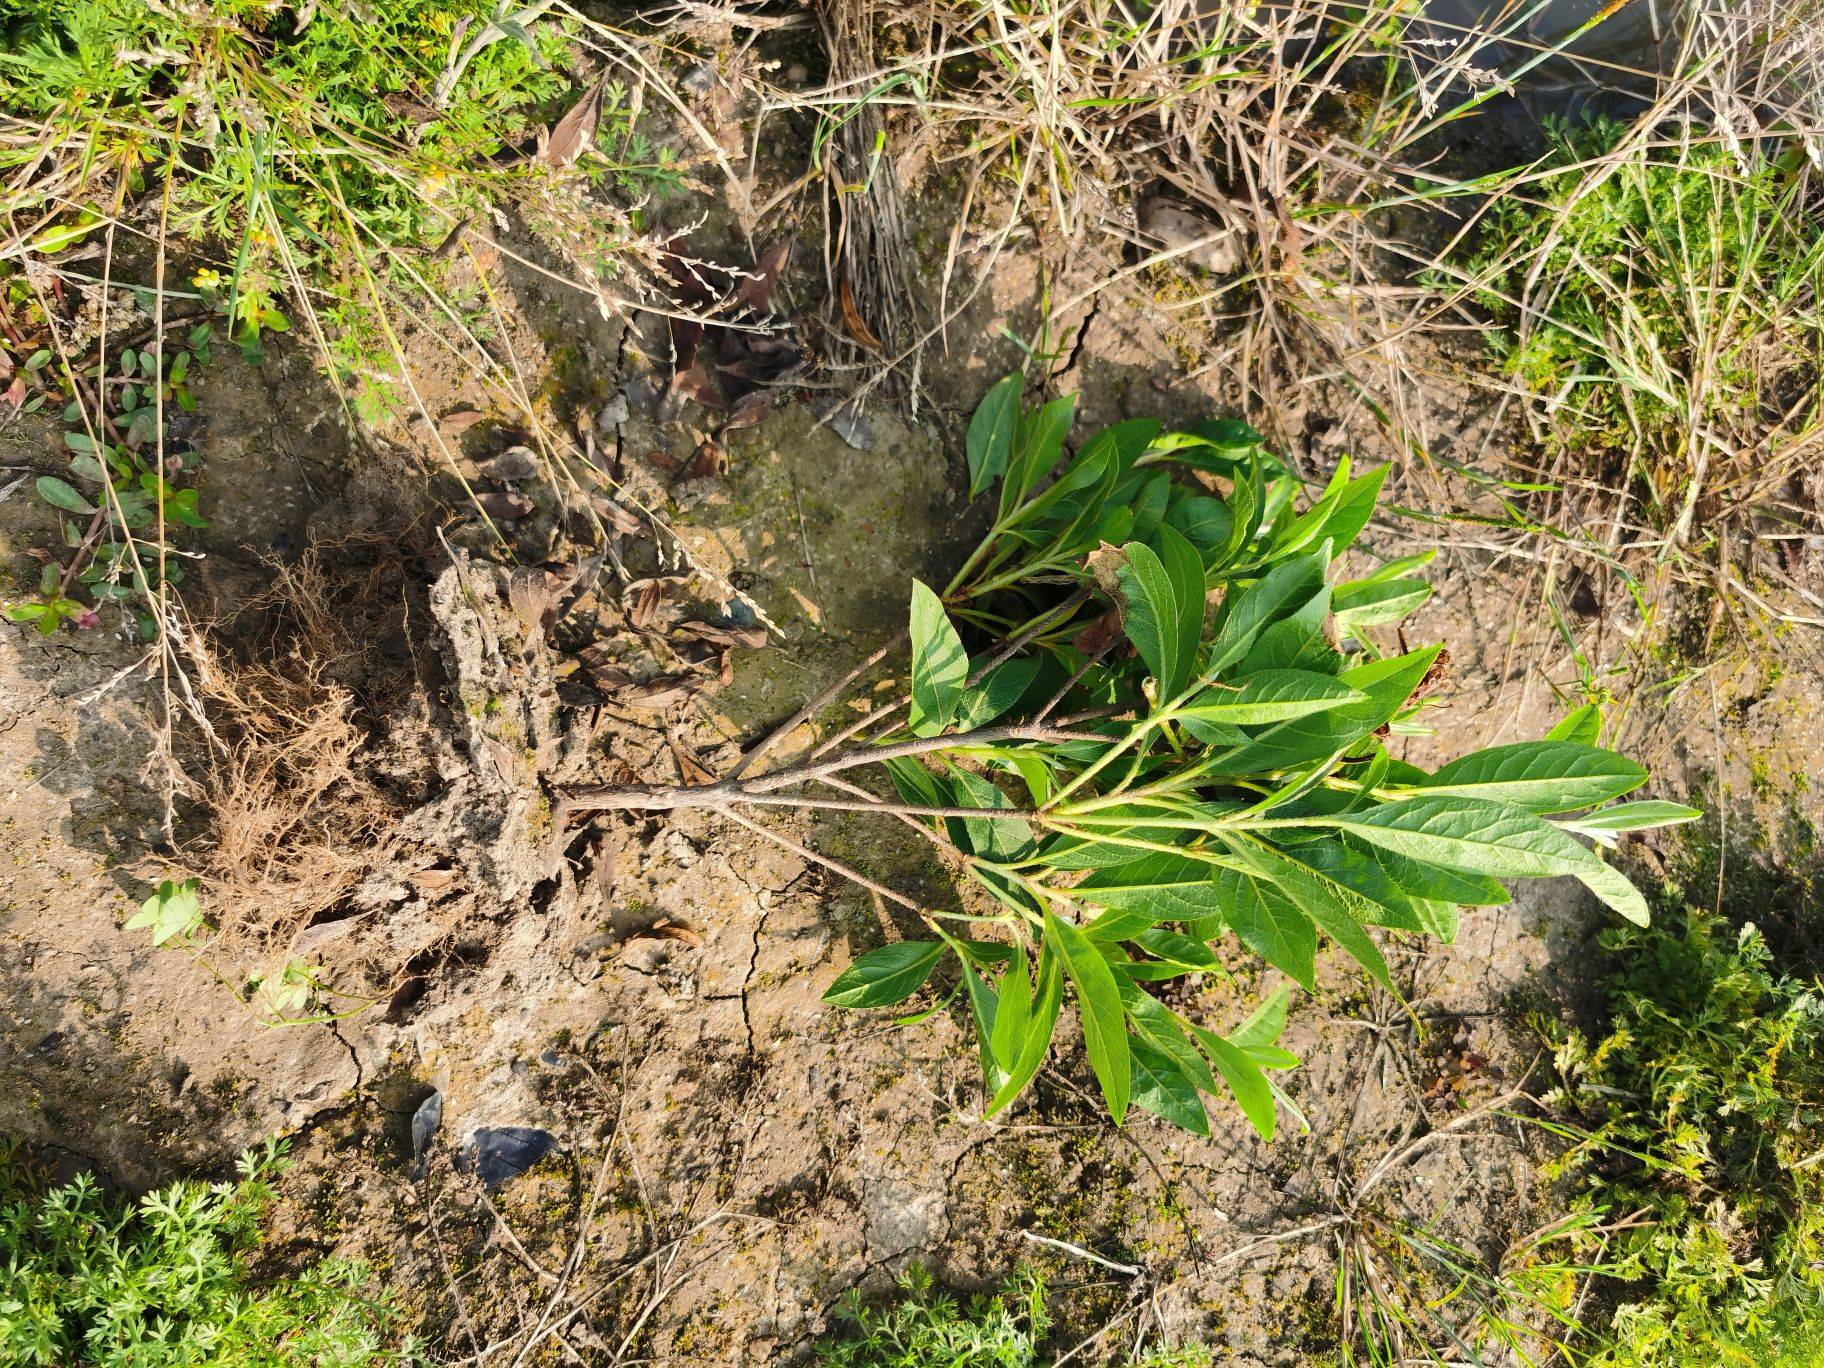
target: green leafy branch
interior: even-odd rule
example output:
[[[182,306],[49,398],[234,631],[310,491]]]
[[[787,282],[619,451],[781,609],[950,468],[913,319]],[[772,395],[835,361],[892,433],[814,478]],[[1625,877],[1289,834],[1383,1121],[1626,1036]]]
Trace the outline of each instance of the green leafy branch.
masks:
[[[1415,556],[1346,581],[1337,565],[1372,517],[1385,472],[1353,476],[1346,461],[1313,500],[1251,430],[1232,421],[1168,433],[1149,420],[1114,425],[1064,457],[1074,401],[1022,407],[1017,376],[989,393],[968,430],[972,493],[1000,486],[995,524],[941,596],[915,582],[909,611],[910,689],[793,762],[747,778],[745,769],[807,713],[761,742],[728,778],[700,785],[576,788],[563,795],[567,811],[712,809],[839,872],[915,915],[929,935],[865,953],[834,984],[825,1000],[847,1007],[891,1007],[911,999],[947,961],[956,977],[937,1007],[962,999],[974,1021],[991,1116],[1019,1097],[1047,1058],[1066,996],[1074,999],[1091,1068],[1116,1123],[1135,1105],[1196,1133],[1209,1131],[1202,1096],[1227,1092],[1261,1136],[1271,1138],[1282,1093],[1269,1074],[1298,1063],[1279,1043],[1290,995],[1283,984],[1226,1034],[1164,1004],[1151,985],[1225,969],[1217,948],[1230,939],[1311,991],[1321,935],[1388,989],[1394,986],[1376,931],[1453,939],[1460,907],[1507,902],[1503,879],[1573,877],[1626,919],[1645,922],[1645,900],[1599,852],[1622,834],[1697,816],[1676,803],[1620,801],[1649,778],[1633,760],[1599,746],[1600,711],[1580,707],[1541,741],[1478,750],[1429,773],[1394,757],[1385,743],[1412,722],[1444,664],[1439,645],[1382,655],[1370,629],[1400,620],[1428,596]],[[743,810],[777,806],[881,813],[917,828],[989,896],[985,907],[932,908],[749,820]],[[869,772],[886,779],[891,795],[853,782]],[[962,629],[994,644],[972,656]]]

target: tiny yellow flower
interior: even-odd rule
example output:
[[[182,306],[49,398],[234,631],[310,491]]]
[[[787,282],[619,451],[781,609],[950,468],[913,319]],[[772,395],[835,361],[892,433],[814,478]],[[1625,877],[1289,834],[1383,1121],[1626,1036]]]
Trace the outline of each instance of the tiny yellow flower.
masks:
[[[196,272],[192,278],[193,285],[200,289],[213,289],[222,283],[223,278],[219,272],[211,268],[206,268]]]

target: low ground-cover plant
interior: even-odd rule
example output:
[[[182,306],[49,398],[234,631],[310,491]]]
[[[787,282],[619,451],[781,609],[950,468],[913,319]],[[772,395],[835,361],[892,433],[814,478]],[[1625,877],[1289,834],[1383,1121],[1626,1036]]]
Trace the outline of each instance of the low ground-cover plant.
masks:
[[[1158,986],[1188,975],[1223,972],[1229,940],[1310,990],[1321,936],[1388,988],[1393,982],[1375,931],[1452,939],[1460,906],[1506,902],[1505,878],[1575,877],[1623,917],[1648,919],[1642,895],[1588,843],[1696,815],[1672,803],[1618,801],[1647,780],[1645,769],[1597,744],[1601,716],[1586,705],[1539,742],[1486,748],[1428,773],[1395,757],[1388,740],[1407,730],[1443,670],[1441,646],[1387,652],[1378,635],[1426,599],[1415,557],[1348,579],[1338,561],[1371,519],[1383,472],[1352,477],[1346,462],[1316,498],[1298,508],[1300,485],[1245,426],[1225,422],[1169,433],[1144,420],[1104,429],[1064,458],[1073,400],[1022,408],[1018,377],[992,390],[970,425],[968,454],[973,492],[999,487],[995,525],[941,595],[915,583],[910,607],[910,692],[827,739],[802,761],[745,778],[771,737],[719,782],[676,788],[629,786],[570,791],[568,810],[711,808],[766,836],[747,814],[766,806],[874,812],[911,824],[958,864],[987,900],[934,909],[800,846],[918,918],[923,934],[863,954],[829,989],[827,1002],[875,1009],[907,1002],[947,963],[950,985],[918,1019],[960,998],[974,1021],[991,1116],[1019,1097],[1047,1057],[1067,994],[1074,998],[1089,1062],[1116,1123],[1135,1105],[1193,1131],[1208,1132],[1202,1095],[1228,1091],[1261,1136],[1273,1135],[1279,1092],[1269,1074],[1298,1062],[1278,1044],[1289,1000],[1282,986],[1226,1033],[1166,1005]],[[871,770],[892,783],[891,799],[853,781]]]
[[[819,1368],[1037,1368],[1051,1319],[1047,1306],[1048,1287],[1038,1270],[1020,1269],[993,1294],[960,1300],[936,1287],[929,1272],[915,1265],[899,1278],[899,1295],[885,1306],[872,1307],[852,1292],[845,1301],[842,1314],[852,1332],[826,1337],[815,1346]],[[1208,1350],[1193,1346],[1160,1348],[1122,1361],[1127,1368],[1203,1368],[1212,1361]]]
[[[1619,460],[1618,480],[1643,498],[1651,525],[1673,546],[1702,543],[1729,510],[1756,507],[1777,491],[1793,461],[1816,451],[1824,408],[1824,234],[1801,156],[1690,129],[1633,128],[1601,119],[1578,125],[1552,124],[1550,152],[1536,185],[1496,198],[1460,271],[1481,284],[1479,299],[1504,326],[1495,343],[1503,369],[1542,401],[1553,440],[1563,447],[1613,453]]]
[[[1682,1368],[1686,1365],[1811,1365],[1824,1353],[1824,984],[1795,980],[1778,972],[1760,935],[1750,924],[1737,931],[1702,909],[1690,909],[1646,927],[1608,931],[1607,1030],[1595,1039],[1557,1028],[1556,1061],[1565,1081],[1559,1096],[1584,1133],[1565,1159],[1583,1186],[1583,1205],[1609,1220],[1607,1259],[1618,1267],[1600,1286],[1615,1310],[1591,1360],[1608,1368]]]
[[[236,1183],[179,1182],[135,1202],[106,1193],[86,1175],[62,1187],[47,1188],[14,1148],[0,1149],[0,1360],[10,1365],[73,1368],[77,1365],[133,1365],[138,1368],[216,1364],[247,1368],[367,1368],[418,1361],[412,1346],[400,1342],[389,1302],[364,1295],[365,1270],[355,1264],[323,1260],[285,1277],[255,1277],[249,1268],[282,1159],[282,1147],[271,1145],[242,1159]]]

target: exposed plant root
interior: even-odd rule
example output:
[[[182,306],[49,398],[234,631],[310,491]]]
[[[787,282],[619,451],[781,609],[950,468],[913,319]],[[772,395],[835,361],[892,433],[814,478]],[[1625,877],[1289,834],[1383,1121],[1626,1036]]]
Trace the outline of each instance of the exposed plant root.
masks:
[[[222,933],[255,941],[283,941],[334,907],[387,850],[387,830],[404,809],[378,782],[371,755],[374,721],[412,685],[407,671],[377,667],[358,630],[383,593],[384,566],[349,564],[342,547],[313,546],[291,565],[271,560],[272,585],[214,631],[200,633],[195,654],[198,686],[223,745],[212,752],[196,787],[207,836],[194,854],[224,918]],[[253,629],[235,649],[228,641],[228,629],[244,623]]]

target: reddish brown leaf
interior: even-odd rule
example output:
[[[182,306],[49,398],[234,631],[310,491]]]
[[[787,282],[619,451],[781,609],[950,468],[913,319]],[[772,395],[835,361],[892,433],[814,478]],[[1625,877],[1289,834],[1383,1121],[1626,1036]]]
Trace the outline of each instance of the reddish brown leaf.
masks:
[[[504,491],[481,493],[475,496],[476,503],[489,518],[495,520],[512,520],[524,517],[533,511],[533,502],[516,492]]]
[[[725,447],[713,439],[705,439],[699,446],[687,473],[688,478],[705,478],[724,474],[728,468],[728,454]]]
[[[1436,656],[1412,694],[1413,699],[1421,698],[1438,692],[1447,686],[1450,673],[1451,655],[1448,647],[1440,647]]]
[[[727,401],[706,364],[699,357],[673,375],[670,386],[674,393],[694,401],[714,411],[723,411],[727,406]]]
[[[599,496],[594,501],[598,515],[610,530],[622,535],[637,535],[645,530],[645,521],[638,515],[615,500]]]
[[[455,411],[445,415],[437,421],[437,431],[446,438],[458,436],[477,424],[487,420],[488,415],[476,410],[469,409]]]
[[[1072,647],[1087,656],[1095,656],[1107,649],[1121,636],[1123,628],[1122,611],[1118,608],[1111,608],[1079,632],[1072,640]]]
[[[656,710],[682,703],[699,692],[704,687],[702,679],[686,675],[660,675],[650,680],[630,686],[621,693],[617,700],[630,706]]]
[[[629,625],[639,631],[650,627],[656,619],[658,607],[664,596],[664,588],[657,581],[645,581],[638,588],[631,587],[625,592],[623,600]]]
[[[608,698],[618,697],[620,692],[634,683],[633,676],[614,660],[606,643],[597,641],[585,646],[575,652],[575,658],[597,690]]]
[[[762,389],[757,389],[748,392],[735,401],[722,425],[722,432],[750,427],[758,424],[771,414],[773,407],[772,392]]]
[[[793,245],[793,239],[785,238],[770,245],[762,254],[753,273],[742,281],[735,293],[734,302],[740,307],[761,315],[770,309],[771,296],[781,270],[788,259]]]
[[[885,352],[884,343],[868,326],[855,301],[846,271],[838,280],[838,300],[845,329],[851,339],[864,348],[877,352]]]

